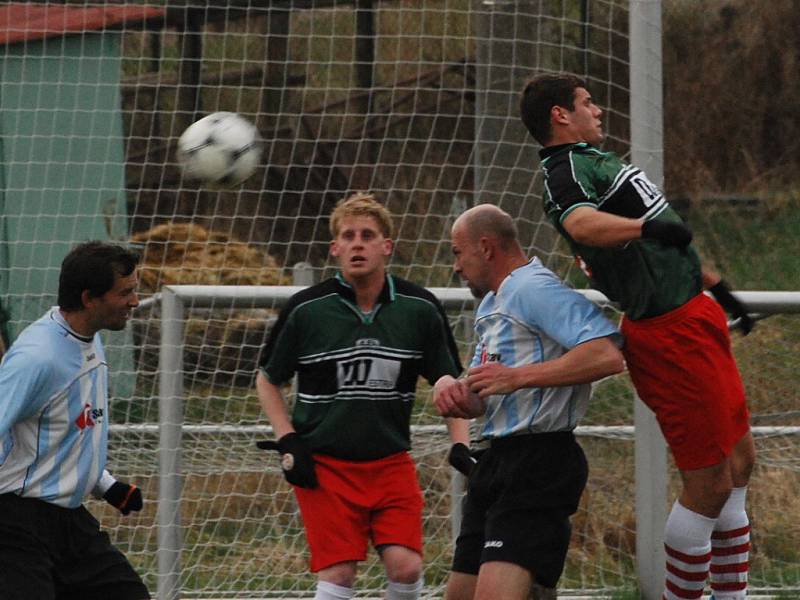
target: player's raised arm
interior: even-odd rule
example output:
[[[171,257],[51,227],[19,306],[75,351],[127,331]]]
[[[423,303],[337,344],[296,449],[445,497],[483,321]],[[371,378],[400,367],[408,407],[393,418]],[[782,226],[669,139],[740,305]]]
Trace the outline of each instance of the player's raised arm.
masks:
[[[628,218],[600,211],[590,206],[581,206],[576,208],[563,219],[562,224],[567,233],[578,243],[598,247],[610,247],[619,246],[636,239],[651,239],[661,242],[664,246],[686,247],[692,240],[692,232],[682,223],[657,219],[648,220]]]

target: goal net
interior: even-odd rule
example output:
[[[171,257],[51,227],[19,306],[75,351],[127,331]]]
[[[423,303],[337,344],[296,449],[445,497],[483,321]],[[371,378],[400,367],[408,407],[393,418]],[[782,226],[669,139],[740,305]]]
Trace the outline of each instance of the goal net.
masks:
[[[626,0],[293,0],[265,2],[164,0],[150,4],[46,2],[0,6],[2,80],[0,84],[0,188],[4,221],[0,277],[4,343],[11,343],[21,329],[54,304],[60,260],[75,242],[97,238],[129,243],[142,251],[141,292],[144,303],[128,332],[107,336],[113,392],[110,468],[117,477],[137,482],[146,494],[145,510],[122,518],[102,502],[89,505],[154,591],[174,576],[184,598],[282,598],[314,595],[302,526],[292,492],[281,476],[277,456],[255,449],[254,441],[270,434],[253,389],[257,358],[279,306],[186,305],[182,329],[181,403],[179,573],[160,573],[159,551],[159,489],[167,474],[160,471],[159,397],[164,374],[159,362],[162,326],[159,292],[167,285],[252,286],[306,284],[332,275],[327,216],[337,201],[356,189],[374,192],[393,212],[397,233],[390,271],[426,286],[452,288],[462,285],[452,273],[448,234],[454,217],[479,201],[496,203],[514,216],[525,248],[577,287],[587,286],[541,212],[541,178],[536,147],[518,120],[518,94],[526,78],[539,72],[568,70],[584,76],[604,114],[605,148],[630,157],[630,3]],[[632,593],[636,589],[633,424],[633,391],[625,374],[597,384],[580,440],[590,460],[590,480],[573,523],[572,544],[560,588],[582,593]],[[759,461],[750,495],[753,535],[751,582],[754,587],[786,591],[800,588],[800,558],[797,549],[800,488],[798,436],[774,429],[758,439]],[[752,289],[800,289],[796,266],[784,266],[785,279],[764,278],[757,266],[776,258],[767,251],[800,228],[800,218],[792,202],[740,203],[724,201],[685,208],[704,256],[736,274],[732,283]],[[446,458],[448,439],[430,404],[430,389],[421,381],[414,414],[413,452],[425,496],[425,582],[428,596],[440,597],[449,570],[458,497]],[[800,426],[796,387],[800,325],[791,315],[761,320],[754,335],[734,340],[756,426]],[[252,177],[233,190],[212,190],[183,178],[175,157],[177,138],[192,121],[215,111],[237,112],[256,124],[265,143],[262,163]],[[374,551],[360,569],[356,587],[361,595],[378,596],[386,581]],[[448,310],[465,362],[471,354],[471,303]],[[675,497],[678,483],[672,479],[665,505]],[[747,256],[748,263],[731,260],[733,251]]]

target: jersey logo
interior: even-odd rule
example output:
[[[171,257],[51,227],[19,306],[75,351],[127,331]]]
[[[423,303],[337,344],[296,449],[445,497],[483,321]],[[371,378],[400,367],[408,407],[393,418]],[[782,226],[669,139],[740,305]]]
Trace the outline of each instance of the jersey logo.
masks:
[[[337,366],[337,377],[339,389],[358,388],[365,388],[373,390],[390,390],[395,388],[400,371],[401,362],[377,357],[365,357],[350,360],[338,361]]]
[[[480,364],[485,364],[491,362],[501,362],[501,354],[497,353],[489,353],[486,345],[482,343],[482,348],[480,356]]]
[[[630,178],[630,182],[642,200],[644,206],[648,208],[652,206],[661,199],[663,195],[656,185],[651,182],[643,172],[639,172]]]
[[[80,415],[76,418],[75,423],[80,430],[82,431],[88,428],[94,427],[98,421],[102,420],[103,414],[103,408],[92,409],[90,404],[85,404],[85,405]]]
[[[380,340],[373,338],[361,338],[355,341],[355,346],[380,346]]]
[[[503,546],[503,541],[501,540],[487,540],[484,545],[484,548],[502,548]]]

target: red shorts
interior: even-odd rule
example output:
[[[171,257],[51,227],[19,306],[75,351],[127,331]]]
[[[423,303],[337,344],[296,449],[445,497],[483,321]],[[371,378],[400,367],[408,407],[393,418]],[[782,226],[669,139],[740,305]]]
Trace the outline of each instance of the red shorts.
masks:
[[[422,520],[423,500],[417,477],[415,465],[407,452],[401,452],[379,460],[362,462],[347,461],[314,454],[319,487],[313,490],[294,487],[304,524],[311,555],[310,566],[312,573],[340,562],[365,560],[369,541],[375,546],[402,545],[422,555]]]
[[[743,385],[732,352],[725,313],[715,301],[701,293],[681,307],[657,317],[635,321],[623,319],[621,329],[625,339],[623,350],[630,375],[639,396],[654,412],[679,469],[688,471],[718,464],[731,454],[733,447],[749,430],[749,413],[746,405]]]

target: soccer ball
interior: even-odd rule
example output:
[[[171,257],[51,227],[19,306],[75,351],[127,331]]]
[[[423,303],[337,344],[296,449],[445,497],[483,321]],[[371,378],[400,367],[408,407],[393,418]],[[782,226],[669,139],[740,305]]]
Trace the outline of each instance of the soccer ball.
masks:
[[[229,112],[215,112],[191,124],[178,139],[177,157],[187,178],[200,181],[216,187],[231,187],[239,184],[252,175],[259,163],[261,157],[262,145],[258,131],[252,123],[238,114]]]

